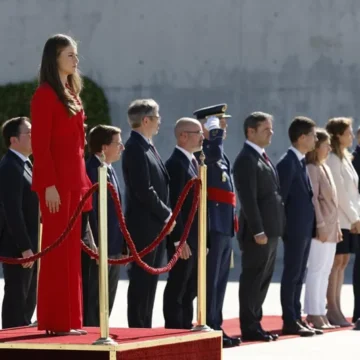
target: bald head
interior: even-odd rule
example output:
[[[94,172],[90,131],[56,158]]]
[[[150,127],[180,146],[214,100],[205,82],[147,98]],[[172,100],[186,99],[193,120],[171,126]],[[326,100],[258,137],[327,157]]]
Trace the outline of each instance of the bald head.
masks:
[[[192,131],[199,131],[199,126],[201,129],[201,125],[199,121],[195,119],[191,118],[184,117],[177,120],[174,131],[175,131],[175,135],[176,139],[180,139],[179,138],[183,132]]]
[[[184,117],[176,121],[174,132],[176,138],[178,146],[183,148],[190,152],[200,151],[198,150],[201,149],[203,138],[202,128],[201,124],[198,120],[191,118]]]

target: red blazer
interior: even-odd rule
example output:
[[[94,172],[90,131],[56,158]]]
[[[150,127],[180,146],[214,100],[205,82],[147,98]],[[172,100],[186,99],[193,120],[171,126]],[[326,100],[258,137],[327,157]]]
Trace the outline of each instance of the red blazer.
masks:
[[[33,168],[32,189],[37,192],[43,191],[48,187],[54,185],[63,191],[70,190],[83,190],[89,187],[89,180],[86,173],[84,158],[84,149],[85,137],[83,124],[85,119],[84,111],[82,110],[74,116],[69,116],[65,107],[60,101],[52,88],[47,84],[42,84],[36,91],[31,102],[31,120],[32,124],[31,137],[32,149],[34,161]]]

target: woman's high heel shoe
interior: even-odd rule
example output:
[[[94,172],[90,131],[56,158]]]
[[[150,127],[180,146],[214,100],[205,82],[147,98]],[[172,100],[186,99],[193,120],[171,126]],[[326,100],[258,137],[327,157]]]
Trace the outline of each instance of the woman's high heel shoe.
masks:
[[[51,336],[60,336],[77,335],[82,335],[79,331],[71,329],[69,332],[59,332],[48,330],[46,330],[46,335]]]
[[[315,329],[319,329],[322,330],[327,329],[326,323],[324,322],[323,318],[319,315],[317,316],[313,315],[309,315],[306,317],[306,321],[310,324],[312,324]]]

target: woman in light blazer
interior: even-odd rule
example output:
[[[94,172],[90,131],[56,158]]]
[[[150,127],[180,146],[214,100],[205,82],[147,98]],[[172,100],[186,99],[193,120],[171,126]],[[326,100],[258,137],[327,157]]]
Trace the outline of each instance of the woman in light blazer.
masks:
[[[307,322],[319,329],[326,329],[334,327],[329,322],[326,316],[326,296],[329,277],[334,260],[336,245],[342,238],[338,215],[338,202],[335,184],[330,169],[325,163],[331,149],[330,142],[330,135],[323,129],[318,128],[316,131],[317,141],[314,150],[306,154],[307,169],[313,188],[313,200],[316,217],[316,238],[312,239],[308,263],[304,309],[307,315]]]
[[[347,150],[352,144],[354,138],[352,128],[352,119],[341,117],[328,120],[326,128],[331,137],[332,152],[328,158],[327,163],[331,170],[336,186],[339,204],[339,219],[343,237],[343,241],[337,244],[336,254],[332,270],[330,276],[327,296],[328,304],[328,318],[331,323],[342,327],[351,326],[341,311],[341,289],[344,279],[344,272],[350,258],[350,253],[354,253],[358,246],[358,233],[360,233],[360,201],[358,189],[359,178],[351,162],[351,155]]]

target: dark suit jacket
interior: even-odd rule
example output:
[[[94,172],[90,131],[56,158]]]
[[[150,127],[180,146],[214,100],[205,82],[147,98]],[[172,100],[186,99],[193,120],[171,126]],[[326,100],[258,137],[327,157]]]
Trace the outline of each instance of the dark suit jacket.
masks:
[[[1,254],[12,257],[22,257],[22,252],[30,249],[35,253],[38,249],[38,236],[39,206],[37,194],[31,190],[32,180],[32,173],[30,168],[14,153],[9,149],[0,162],[0,198],[4,211],[3,216],[5,216],[5,228],[1,237]]]
[[[124,250],[124,240],[123,235],[120,229],[119,222],[116,212],[115,203],[109,191],[108,192],[107,205],[108,227],[108,255],[116,255],[121,254]],[[98,208],[98,191],[92,197],[93,204],[92,209],[89,215],[89,221],[95,243],[98,247],[98,215],[99,217]],[[86,163],[86,168],[87,174],[92,183],[93,184],[98,182],[98,169],[101,164],[97,157],[95,155],[91,155]],[[121,195],[118,181],[116,176],[115,183],[112,183],[118,191],[119,197],[121,202]],[[108,171],[108,182],[112,182]]]
[[[286,154],[282,157],[277,165],[278,172],[280,181],[281,193],[285,205],[286,223],[284,238],[290,237],[293,238],[307,238],[314,235],[315,225],[315,212],[312,200],[313,195],[312,190],[306,182],[301,164],[295,153],[289,149]]]
[[[169,197],[169,176],[165,166],[150,147],[150,145],[139,133],[132,131],[130,137],[125,144],[125,148],[122,159],[122,166],[125,185],[125,201],[126,207],[125,216],[128,229],[133,239],[138,250],[143,248],[153,242],[164,226],[166,220],[171,213]]]
[[[279,183],[275,167],[268,165],[264,158],[254,149],[249,145],[245,143],[243,148],[237,157],[234,164],[234,182],[237,190],[241,205],[239,224],[239,230],[238,239],[241,243],[244,239],[252,238],[255,235],[264,232],[268,238],[273,237],[279,237],[283,236],[285,218],[284,213],[284,207],[280,192]]]
[[[352,163],[359,177],[360,177],[360,146],[358,145],[357,145],[353,153],[353,158]],[[359,189],[359,194],[360,192],[360,180],[358,185]]]
[[[165,164],[170,177],[170,182],[169,186],[170,192],[170,199],[171,207],[174,209],[178,201],[179,197],[188,181],[197,176],[196,170],[193,167],[186,155],[179,149],[175,148],[172,154]],[[179,215],[176,219],[176,225],[169,237],[169,243],[172,244],[179,241],[184,231],[185,226],[191,210],[193,198],[193,188],[186,198]],[[192,249],[197,249],[198,241],[198,214],[197,211],[191,226],[187,242]]]
[[[205,163],[207,166],[207,187],[219,189],[229,192],[234,192],[235,190],[231,174],[231,165],[229,160],[224,151],[223,144],[223,139],[224,129],[212,129],[209,134],[209,139],[204,139],[203,146],[203,150],[205,157]],[[234,229],[235,207],[230,204],[208,200],[209,230],[230,236],[234,236]],[[198,157],[200,153],[195,154]]]

